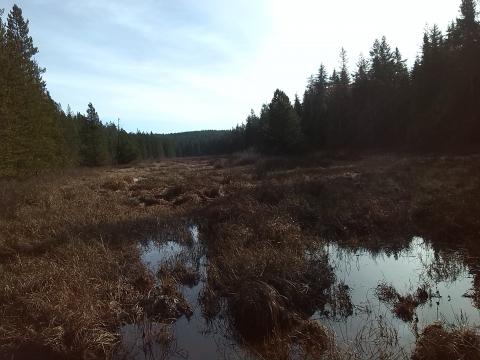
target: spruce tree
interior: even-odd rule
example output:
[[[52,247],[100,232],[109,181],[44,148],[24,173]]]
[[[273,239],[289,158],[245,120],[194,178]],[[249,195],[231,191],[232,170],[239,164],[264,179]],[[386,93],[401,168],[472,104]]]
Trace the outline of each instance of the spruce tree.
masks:
[[[260,120],[259,118],[252,109],[250,115],[247,117],[245,129],[246,145],[248,147],[258,147],[260,140]]]
[[[107,159],[107,153],[106,140],[104,135],[103,128],[98,114],[91,102],[88,105],[86,117],[84,117],[82,133],[82,148],[81,152],[82,156],[82,164],[89,166],[97,166],[105,164]]]
[[[269,106],[268,136],[268,140],[271,150],[276,153],[286,153],[293,152],[297,149],[301,142],[301,132],[299,119],[287,95],[281,90],[277,89]]]
[[[5,26],[3,22],[3,18],[4,10],[0,8],[0,138],[3,142],[6,136],[5,130],[8,124],[7,105],[6,101],[8,89],[7,82],[8,61],[7,46],[6,34],[6,30]],[[5,150],[0,146],[0,149],[3,153]],[[0,163],[2,160],[0,157]]]
[[[357,69],[353,76],[353,80],[351,98],[351,110],[350,130],[353,136],[348,140],[351,147],[357,148],[364,145],[364,142],[367,137],[367,134],[371,133],[369,126],[371,125],[369,100],[370,98],[369,63],[362,54],[357,63]]]
[[[330,79],[328,98],[328,126],[326,132],[326,142],[328,147],[345,147],[350,135],[351,130],[350,107],[350,97],[351,93],[350,88],[350,76],[348,70],[348,63],[347,54],[344,48],[342,48],[340,54],[340,72],[334,71]]]
[[[303,115],[301,119],[301,128],[306,140],[308,148],[321,148],[325,146],[326,127],[327,117],[327,95],[328,82],[326,69],[322,63],[316,76],[311,76],[308,82],[307,88],[304,94],[303,105]]]
[[[349,86],[350,82],[350,75],[348,69],[348,61],[347,54],[346,50],[342,47],[340,54],[341,64],[340,77],[340,81],[341,85],[345,87]]]
[[[303,106],[297,94],[295,94],[294,107],[294,109],[296,113],[300,120],[303,116]]]
[[[59,114],[58,108],[47,92],[42,77],[43,69],[39,67],[35,59],[38,50],[33,44],[33,40],[29,33],[29,22],[23,18],[22,10],[18,6],[14,5],[7,18],[6,28],[2,28],[2,53],[6,55],[7,59],[2,80],[7,89],[2,98],[6,121],[2,131],[4,140],[1,152],[0,165],[3,173],[15,174],[27,171],[32,171],[64,164],[61,133],[57,121]]]

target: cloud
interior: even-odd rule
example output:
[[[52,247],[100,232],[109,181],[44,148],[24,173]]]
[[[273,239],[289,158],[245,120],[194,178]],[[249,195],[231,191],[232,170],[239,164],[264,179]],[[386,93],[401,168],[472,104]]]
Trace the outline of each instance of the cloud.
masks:
[[[390,0],[341,0],[337,1],[317,0],[204,0],[144,0],[140,2],[131,0],[16,0],[30,20],[31,33],[40,51],[38,61],[48,69],[45,78],[52,96],[65,107],[68,103],[74,110],[83,112],[88,102],[93,102],[104,121],[112,121],[119,117],[127,130],[166,132],[213,128],[229,128],[244,120],[251,107],[258,110],[263,102],[269,101],[275,88],[281,88],[291,96],[303,93],[307,77],[316,71],[322,61],[330,71],[338,64],[338,55],[342,45],[348,50],[352,72],[360,51],[367,55],[374,38],[384,35],[412,62],[419,48],[425,24],[437,22],[443,27],[457,15],[458,3],[434,0],[405,0],[401,2]],[[14,4],[7,0],[6,8]]]

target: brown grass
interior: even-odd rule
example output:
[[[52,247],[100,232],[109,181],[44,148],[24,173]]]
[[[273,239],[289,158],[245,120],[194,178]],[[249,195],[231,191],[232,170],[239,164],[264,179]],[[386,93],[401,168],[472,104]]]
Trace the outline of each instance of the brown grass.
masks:
[[[166,264],[160,268],[158,272],[158,276],[162,277],[169,276],[173,277],[177,283],[191,287],[197,284],[200,280],[200,275],[196,269],[192,266],[188,264],[187,265],[183,259],[176,259],[172,263]]]
[[[325,327],[316,321],[306,320],[297,322],[288,334],[277,334],[264,340],[261,342],[249,347],[250,352],[255,356],[261,359],[294,359],[298,358],[307,360],[320,359],[336,360],[341,358],[337,350],[334,340],[334,335]]]
[[[2,180],[0,188],[0,296],[0,358],[13,356],[17,358],[34,351],[39,356],[66,356],[70,358],[101,358],[110,357],[119,340],[117,332],[121,323],[138,321],[146,310],[142,305],[154,286],[154,282],[139,261],[136,240],[163,230],[166,219],[182,214],[192,204],[186,203],[182,206],[173,206],[169,203],[146,207],[136,200],[146,193],[154,194],[163,192],[186,173],[191,174],[190,167],[181,164],[175,177],[170,176],[170,170],[175,167],[174,162],[170,168],[158,168],[154,164],[142,169],[93,169],[24,180]],[[150,176],[152,166],[157,173]]]
[[[327,302],[333,278],[327,259],[320,249],[310,258],[306,255],[308,247],[312,244],[312,237],[302,237],[302,228],[282,209],[276,209],[255,199],[255,189],[246,187],[243,196],[235,195],[235,201],[228,195],[238,191],[239,184],[230,183],[225,188],[226,195],[209,204],[197,215],[205,238],[209,256],[208,282],[201,298],[204,313],[211,317],[219,313],[221,299],[226,299],[226,315],[231,320],[231,329],[234,336],[254,352],[266,358],[284,358],[291,346],[300,346],[304,352],[322,348],[321,343],[316,347],[304,337],[301,343],[296,341],[300,324],[304,323],[316,310]]]
[[[407,322],[412,321],[417,307],[427,302],[430,297],[429,293],[431,290],[425,285],[420,287],[412,294],[400,295],[393,286],[386,283],[380,283],[377,287],[376,292],[378,299],[391,305],[396,316],[401,319]]]
[[[455,360],[459,359],[466,360],[475,360],[480,358],[480,334],[476,331],[470,328],[458,327],[447,329],[440,324],[433,324],[426,327],[423,331],[418,341],[412,357],[413,360],[435,360],[439,359],[446,360]]]
[[[43,256],[27,257],[19,257],[14,261],[1,265],[0,281],[4,290],[0,296],[2,323],[0,330],[0,352],[21,352],[24,347],[33,347],[47,351],[79,358],[105,355],[118,341],[115,325],[122,321],[134,320],[139,314],[139,310],[136,306],[141,293],[131,285],[135,281],[133,268],[129,269],[128,278],[121,273],[125,261],[130,262],[135,259],[130,252],[110,249],[99,243],[72,242]]]
[[[314,359],[328,353],[324,345],[317,348],[307,340],[322,337],[321,329],[306,322],[313,312],[329,302],[339,301],[337,309],[348,313],[348,291],[332,290],[334,278],[319,244],[327,240],[340,240],[351,246],[377,249],[387,245],[392,249],[405,247],[413,233],[426,235],[439,248],[444,241],[459,243],[480,254],[477,242],[480,231],[480,157],[421,157],[375,156],[354,159],[348,155],[334,158],[320,154],[313,159],[261,159],[255,154],[239,154],[230,159],[186,159],[144,164],[129,168],[83,170],[22,180],[0,180],[0,357],[25,354],[32,350],[55,356],[109,358],[118,342],[118,325],[140,319],[154,301],[178,298],[178,284],[194,279],[193,270],[182,266],[168,270],[157,287],[139,261],[136,241],[156,233],[160,242],[169,237],[168,222],[193,218],[200,224],[209,256],[208,281],[201,298],[204,313],[213,317],[225,310],[232,323],[232,334],[268,359],[272,348],[299,346]],[[413,302],[424,301],[424,293],[411,294]],[[392,298],[408,300],[408,296],[395,294]],[[249,337],[249,329],[257,329],[258,335]],[[223,299],[228,307],[222,310]]]
[[[162,275],[160,281],[160,285],[152,288],[148,293],[146,297],[142,298],[141,305],[148,318],[155,321],[168,323],[173,322],[180,317],[184,315],[188,317],[191,316],[192,312],[188,303],[178,290],[178,284],[176,279],[170,275]]]

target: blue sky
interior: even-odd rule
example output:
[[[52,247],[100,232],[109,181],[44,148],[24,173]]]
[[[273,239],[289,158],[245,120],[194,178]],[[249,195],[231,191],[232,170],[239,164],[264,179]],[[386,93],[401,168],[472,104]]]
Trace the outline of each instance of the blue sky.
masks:
[[[30,31],[40,51],[37,57],[40,65],[48,69],[44,77],[53,98],[65,108],[69,104],[73,111],[84,112],[89,101],[93,103],[103,121],[121,120],[121,126],[130,131],[172,132],[207,129],[228,129],[245,120],[251,108],[258,110],[263,102],[269,102],[275,88],[282,88],[292,99],[295,93],[302,95],[309,75],[316,72],[322,61],[331,72],[338,62],[340,48],[344,46],[348,53],[352,73],[360,53],[367,54],[375,38],[385,35],[392,46],[397,46],[412,65],[421,44],[423,29],[437,22],[443,30],[458,14],[459,0],[249,0],[81,0],[16,0],[30,22]],[[15,1],[0,0],[0,7],[9,10]]]

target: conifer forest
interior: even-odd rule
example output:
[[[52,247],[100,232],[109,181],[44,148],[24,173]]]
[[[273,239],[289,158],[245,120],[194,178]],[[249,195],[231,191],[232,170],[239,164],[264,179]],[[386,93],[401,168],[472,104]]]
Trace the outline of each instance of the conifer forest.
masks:
[[[339,14],[322,13],[317,24],[309,24],[309,5],[329,9],[330,1],[300,2],[260,0],[253,5],[260,15],[240,10],[252,2],[231,0],[227,12],[219,0],[193,1],[100,1],[18,0],[21,6],[0,3],[0,359],[17,360],[43,359],[114,360],[195,359],[480,360],[480,3],[476,0],[448,0],[459,5],[448,26],[430,24],[417,36],[417,58],[409,59],[381,31],[359,58],[340,43],[335,67],[325,50],[325,59],[304,59],[301,45],[318,43],[294,37],[278,40],[266,30],[279,17],[283,34],[338,20],[331,33],[312,34],[326,50],[341,28],[354,40],[356,29]],[[107,57],[96,62],[92,45],[82,52],[79,41],[62,44],[48,56],[40,56],[59,33],[65,40],[76,25],[86,44],[96,39],[105,48],[121,43],[114,54],[126,52],[141,62],[112,64]],[[378,12],[386,29],[391,28],[399,2],[371,0],[356,17],[367,19],[368,12]],[[251,104],[234,127],[226,109],[237,100],[243,109],[267,85],[271,100]],[[161,69],[164,79],[155,79],[157,63],[146,58],[146,46],[154,52],[165,45],[162,61],[171,61],[172,68]],[[306,82],[304,93],[275,88],[303,70]],[[68,51],[100,69],[94,80],[77,68]],[[101,93],[108,88],[131,94],[143,88],[153,92],[126,101]],[[134,30],[159,42],[136,42],[115,32]],[[141,110],[136,119],[112,116],[112,107]],[[45,6],[55,33],[42,32],[46,20],[31,10]],[[126,76],[102,87],[106,71],[126,70]],[[175,110],[149,123],[141,116],[167,107]],[[77,84],[57,66],[63,63],[86,79]],[[189,114],[192,131],[184,131],[174,112]],[[405,37],[409,25],[426,8],[419,5],[405,21]],[[89,98],[80,110],[60,99]],[[225,116],[224,126],[213,128],[206,119]],[[238,67],[238,74],[224,74],[228,58]],[[318,65],[314,75],[299,65],[310,61]],[[107,12],[84,17],[82,11],[99,7]],[[183,58],[181,37],[194,43]],[[93,17],[105,28],[102,34],[93,27]],[[278,69],[265,78],[252,72]],[[176,66],[183,61],[191,68],[179,73]],[[291,45],[292,56],[275,48]],[[148,87],[136,83],[147,72]],[[259,55],[249,64],[249,50]],[[286,5],[288,22],[279,15]],[[211,29],[221,24],[221,35]],[[194,84],[193,99],[187,84]],[[159,8],[168,15],[157,18]],[[302,59],[291,65],[285,59]],[[353,1],[344,10],[353,11]]]

